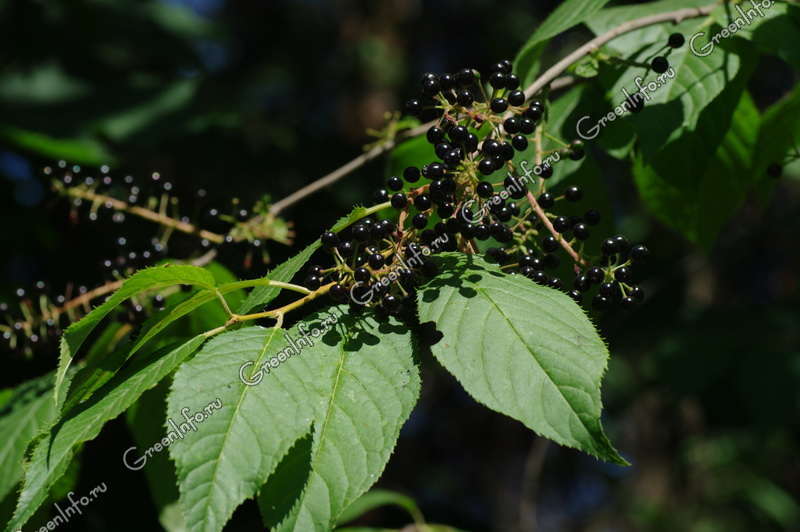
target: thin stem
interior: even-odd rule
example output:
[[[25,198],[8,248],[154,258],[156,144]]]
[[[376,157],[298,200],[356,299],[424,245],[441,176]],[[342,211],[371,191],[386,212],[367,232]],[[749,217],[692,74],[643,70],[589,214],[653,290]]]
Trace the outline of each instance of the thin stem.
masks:
[[[158,212],[130,204],[107,195],[98,194],[92,191],[78,187],[68,188],[57,184],[56,189],[60,192],[69,196],[107,205],[115,210],[131,214],[159,224],[168,228],[195,235],[214,243],[219,244],[223,243],[226,238],[222,235],[201,229],[190,223],[185,222],[167,216],[161,207]]]
[[[529,190],[527,193],[527,198],[536,215],[551,234],[559,243],[564,250],[568,253],[575,263],[585,267],[587,265],[585,260],[580,257],[580,256],[564,238],[561,234],[556,231],[545,212],[538,203],[534,195]]]
[[[274,318],[285,314],[304,305],[309,302],[327,293],[336,283],[332,282],[308,294],[304,297],[276,309],[252,314],[240,315],[234,314],[226,325],[231,325],[234,323],[266,318]]]

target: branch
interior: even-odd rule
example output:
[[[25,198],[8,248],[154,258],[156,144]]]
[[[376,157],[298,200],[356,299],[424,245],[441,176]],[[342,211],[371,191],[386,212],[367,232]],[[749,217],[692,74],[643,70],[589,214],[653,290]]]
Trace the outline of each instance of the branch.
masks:
[[[568,55],[544,72],[535,82],[525,89],[525,95],[529,98],[537,93],[551,82],[555,83],[556,78],[566,71],[568,67],[585,56],[595,51],[608,42],[623,34],[645,27],[673,20],[676,24],[684,20],[709,15],[718,4],[714,3],[698,8],[685,8],[672,11],[643,17],[626,22],[591,40]]]

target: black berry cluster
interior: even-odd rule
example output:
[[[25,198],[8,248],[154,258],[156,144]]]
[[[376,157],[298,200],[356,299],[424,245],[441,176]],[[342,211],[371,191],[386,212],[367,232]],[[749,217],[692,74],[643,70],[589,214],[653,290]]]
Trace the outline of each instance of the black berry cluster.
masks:
[[[467,253],[482,253],[506,270],[529,278],[538,283],[567,292],[581,302],[596,283],[599,293],[592,298],[596,308],[607,309],[618,303],[630,307],[641,301],[644,292],[635,284],[637,269],[648,253],[644,246],[631,246],[624,237],[613,237],[602,244],[602,256],[592,257],[583,249],[602,217],[596,209],[584,208],[577,215],[560,211],[563,204],[578,210],[584,194],[580,186],[572,184],[555,193],[547,187],[556,163],[568,159],[579,161],[586,156],[582,141],[562,142],[560,148],[544,152],[538,144],[549,120],[546,99],[539,97],[528,98],[522,90],[508,60],[493,65],[485,78],[475,69],[464,69],[454,74],[424,74],[419,97],[407,102],[406,110],[421,119],[435,121],[425,135],[438,158],[420,167],[407,167],[398,175],[391,176],[375,196],[375,203],[389,203],[396,211],[392,221],[367,219],[340,234],[329,232],[322,235],[322,243],[333,258],[331,266],[311,266],[304,284],[311,289],[328,286],[333,300],[374,307],[385,313],[400,313],[418,281],[437,272],[426,254],[455,250]],[[557,272],[566,255],[577,278],[563,283]]]

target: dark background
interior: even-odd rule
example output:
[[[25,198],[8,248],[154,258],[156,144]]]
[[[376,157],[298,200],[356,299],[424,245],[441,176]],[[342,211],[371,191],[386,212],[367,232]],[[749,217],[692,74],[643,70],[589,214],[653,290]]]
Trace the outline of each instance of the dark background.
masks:
[[[556,2],[454,0],[365,2],[178,0],[144,1],[0,0],[0,298],[15,308],[14,290],[45,279],[53,293],[103,283],[102,261],[122,253],[115,241],[125,235],[128,250],[144,250],[154,231],[150,224],[132,221],[114,225],[107,212],[96,222],[70,216],[69,202],[53,195],[41,168],[62,158],[81,165],[81,175],[97,175],[99,165],[112,159],[112,176],[135,175],[143,188],[154,170],[173,183],[186,216],[214,206],[228,209],[234,196],[246,207],[266,193],[276,200],[354,157],[369,140],[364,129],[382,125],[384,112],[400,108],[423,72],[483,66],[514,54]],[[797,239],[800,185],[791,169],[765,201],[748,201],[725,229],[710,255],[693,247],[643,212],[629,175],[619,175],[621,165],[607,165],[603,177],[615,199],[612,214],[620,228],[647,242],[654,255],[645,306],[598,322],[613,354],[604,384],[605,422],[612,439],[634,467],[616,468],[536,438],[519,424],[479,406],[433,361],[423,369],[423,395],[378,486],[403,491],[416,499],[428,520],[471,530],[512,530],[529,527],[533,510],[540,530],[756,531],[800,530],[800,461],[798,455],[800,348]],[[75,530],[151,530],[159,527],[143,475],[122,469],[118,453],[131,441],[123,420],[117,420],[85,448],[77,494],[107,481],[110,491],[69,527]],[[295,226],[299,246],[308,243],[357,202],[366,202],[384,179],[385,160],[379,160],[283,213]],[[4,350],[0,386],[8,387],[54,368],[57,353],[53,345],[32,355]],[[796,82],[796,74],[777,60],[764,60],[750,88],[762,108],[778,99]],[[364,525],[401,527],[409,521],[401,511],[376,510],[361,521]],[[250,501],[235,514],[230,530],[258,530],[258,512]],[[257,263],[247,270],[236,251],[222,254],[226,266],[247,278],[263,274],[267,266]],[[199,252],[196,242],[176,239],[169,255],[183,259]],[[556,53],[586,39],[579,30],[553,43]],[[267,247],[275,263],[289,256],[294,250],[271,242]],[[199,187],[209,191],[206,202],[195,199]]]

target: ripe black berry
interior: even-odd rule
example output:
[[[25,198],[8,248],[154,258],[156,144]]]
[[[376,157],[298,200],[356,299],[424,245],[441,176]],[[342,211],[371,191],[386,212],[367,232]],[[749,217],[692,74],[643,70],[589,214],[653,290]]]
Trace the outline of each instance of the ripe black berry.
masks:
[[[601,245],[602,253],[607,256],[613,255],[619,251],[617,244],[613,238],[606,238]]]
[[[441,219],[445,219],[449,218],[453,213],[455,209],[455,204],[448,202],[443,204],[438,208],[437,213]]]
[[[473,96],[471,91],[467,89],[461,89],[457,94],[457,103],[463,107],[467,107],[471,105],[473,101]]]
[[[390,190],[397,191],[401,190],[403,186],[403,182],[400,178],[396,176],[391,176],[387,181],[387,186]]]
[[[352,228],[352,235],[354,239],[360,242],[364,242],[364,241],[368,240],[370,233],[370,229],[362,224],[358,224]]]
[[[475,78],[472,68],[464,68],[455,74],[456,82],[462,86],[465,86],[471,83]]]
[[[622,307],[626,309],[630,309],[636,306],[637,306],[637,302],[633,297],[629,296],[624,296],[621,301]]]
[[[592,306],[599,310],[604,310],[608,309],[611,305],[611,301],[609,298],[602,295],[598,293],[594,297],[592,301]]]
[[[492,174],[495,170],[495,164],[491,158],[483,158],[478,165],[479,172],[484,175],[488,175]]]
[[[590,235],[588,228],[585,223],[578,223],[573,226],[573,233],[576,238],[580,240],[587,240]]]
[[[583,196],[582,190],[577,186],[571,186],[566,190],[565,195],[566,199],[572,202],[576,202],[581,200]]]
[[[429,196],[425,194],[421,194],[415,198],[414,203],[415,206],[418,210],[423,211],[430,209],[432,204],[431,200]]]
[[[665,73],[669,67],[669,63],[666,57],[662,56],[657,56],[651,61],[651,66],[656,73]]]
[[[530,104],[528,109],[524,112],[524,116],[531,119],[534,122],[540,120],[544,113],[544,108],[543,104],[539,101],[535,101]]]
[[[344,256],[348,256],[353,254],[354,248],[352,242],[348,241],[344,241],[337,244],[336,249]]]
[[[505,84],[505,80],[506,76],[501,72],[497,71],[492,73],[489,77],[489,82],[492,87],[496,89],[504,88]]]
[[[599,284],[604,280],[605,274],[601,268],[595,266],[590,268],[587,272],[587,277],[592,284]]]
[[[630,297],[637,301],[642,301],[644,298],[644,291],[638,286],[632,286],[628,293]]]
[[[388,198],[388,191],[385,189],[378,189],[374,194],[373,198],[376,204],[377,203],[381,203],[385,202]]]
[[[685,39],[683,35],[679,33],[674,33],[669,36],[668,41],[668,45],[672,48],[680,48],[685,43]]]
[[[420,177],[420,170],[415,167],[408,167],[404,170],[403,175],[404,179],[410,183],[418,181]]]
[[[508,94],[508,100],[509,104],[518,107],[523,105],[525,101],[525,96],[523,92],[518,90],[515,90]]]
[[[549,164],[545,164],[541,166],[541,171],[540,176],[545,179],[552,177],[553,173],[553,168]]]
[[[573,299],[576,303],[582,303],[583,298],[581,292],[577,290],[572,290],[568,292],[569,297]]]
[[[480,224],[475,224],[472,230],[474,237],[481,241],[486,240],[490,234],[489,229],[485,224],[479,223]]]
[[[577,161],[581,159],[585,156],[585,153],[582,141],[574,141],[570,147],[569,158],[572,160]]]
[[[614,275],[616,280],[620,282],[626,282],[630,281],[632,277],[632,273],[630,268],[623,266],[614,271]]]
[[[496,98],[491,101],[490,107],[492,111],[499,114],[505,112],[508,108],[508,102],[503,98]]]
[[[520,123],[520,132],[527,135],[531,134],[534,132],[536,124],[534,120],[527,116],[524,116]]]
[[[335,300],[333,301],[342,302],[346,300],[348,296],[347,291],[342,285],[338,284],[334,284],[329,290],[329,295]]]
[[[504,124],[504,128],[506,132],[510,134],[514,134],[518,132],[520,127],[520,120],[517,116],[512,116],[505,120]]]
[[[338,245],[339,241],[338,235],[335,233],[329,231],[324,233],[321,237],[321,242],[325,248],[330,249]]]
[[[367,268],[360,267],[354,270],[354,280],[361,282],[367,282],[371,278],[371,274]]]
[[[548,192],[544,192],[539,196],[538,201],[539,204],[542,208],[547,209],[553,206],[555,202],[555,199],[552,194]]]
[[[555,251],[558,247],[558,241],[551,234],[543,239],[541,244],[542,248],[545,252],[551,252]]]
[[[310,275],[306,277],[306,278],[304,283],[306,287],[311,290],[315,290],[321,286],[321,280],[318,276],[314,275]]]
[[[368,258],[368,263],[370,267],[374,270],[379,269],[384,266],[385,261],[383,256],[378,253],[374,253],[376,254],[371,254]]]
[[[405,109],[407,113],[413,116],[416,116],[420,114],[422,110],[422,105],[419,99],[411,99],[406,102]]]
[[[604,296],[610,298],[614,297],[618,290],[618,285],[614,282],[604,282],[600,284],[599,293]]]
[[[391,198],[391,204],[394,208],[401,209],[407,206],[407,200],[406,196],[402,193],[396,193]]]
[[[426,215],[421,213],[419,213],[414,216],[412,220],[412,224],[418,229],[423,229],[427,225],[428,219]]]
[[[569,230],[570,226],[569,219],[564,216],[557,216],[553,221],[553,226],[558,233],[563,233]]]
[[[491,196],[493,192],[493,186],[488,182],[484,181],[480,181],[476,187],[476,192],[480,198],[487,198]]]
[[[440,127],[433,126],[427,131],[426,138],[430,143],[435,145],[442,142],[444,139],[444,132]]]
[[[519,78],[514,74],[507,74],[505,78],[505,88],[510,90],[514,90],[518,88],[520,84]]]
[[[518,151],[524,151],[528,146],[528,142],[525,136],[521,135],[515,135],[512,139],[512,147]]]
[[[649,250],[645,245],[640,244],[632,247],[630,251],[631,260],[632,259],[636,262],[644,262],[649,256]]]

